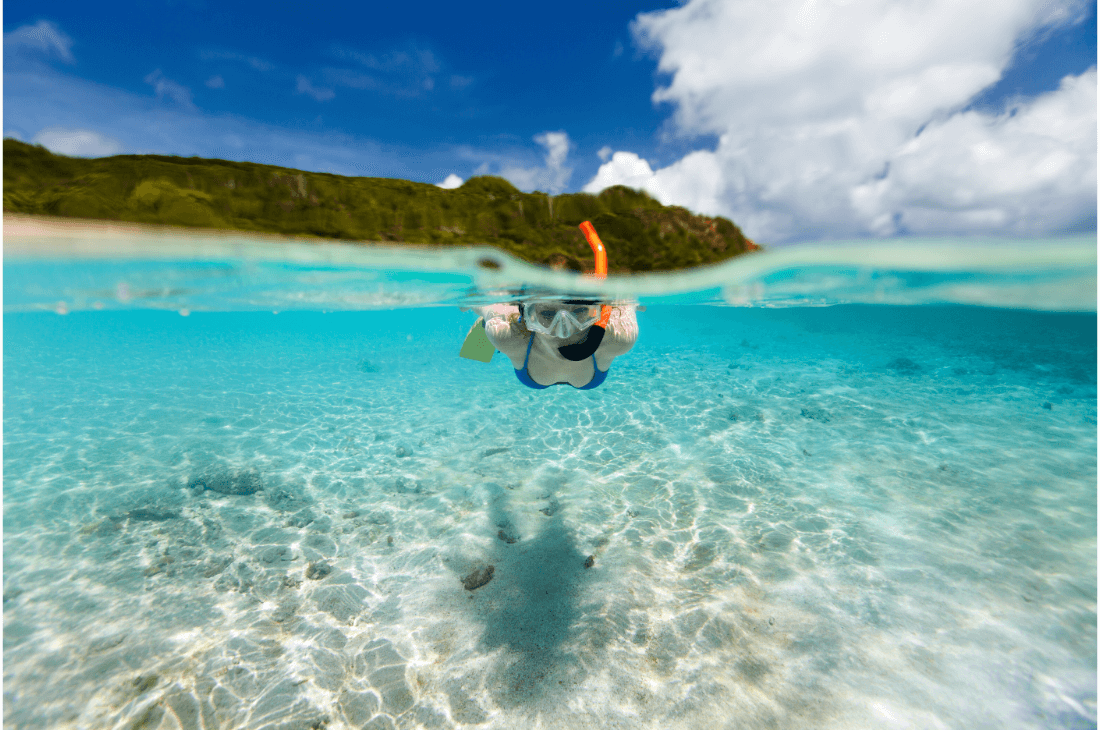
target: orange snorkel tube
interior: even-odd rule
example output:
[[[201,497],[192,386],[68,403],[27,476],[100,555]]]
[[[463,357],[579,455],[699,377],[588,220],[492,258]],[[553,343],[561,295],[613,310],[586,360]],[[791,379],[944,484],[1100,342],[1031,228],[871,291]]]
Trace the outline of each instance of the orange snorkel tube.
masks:
[[[583,360],[593,355],[601,343],[610,319],[612,308],[604,303],[601,308],[601,315],[598,321],[590,327],[585,339],[577,343],[557,348],[566,359],[573,361]],[[585,221],[579,225],[593,251],[595,259],[595,276],[600,279],[606,278],[607,272],[607,259],[606,250],[594,228],[591,222]]]
[[[595,259],[595,276],[600,279],[606,278],[607,272],[607,257],[606,250],[595,229],[591,222],[585,221],[579,225],[593,251]],[[601,309],[601,316],[597,325],[605,329],[611,314],[611,306],[604,304]]]

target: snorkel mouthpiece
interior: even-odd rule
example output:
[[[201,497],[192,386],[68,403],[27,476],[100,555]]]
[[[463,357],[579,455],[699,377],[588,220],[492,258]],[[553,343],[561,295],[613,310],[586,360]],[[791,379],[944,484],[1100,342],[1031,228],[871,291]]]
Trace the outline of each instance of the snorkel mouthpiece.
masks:
[[[611,313],[611,307],[605,303],[601,308],[599,320],[590,327],[584,339],[577,343],[557,348],[562,356],[571,361],[580,361],[592,356],[599,347],[606,332],[606,327],[609,321]],[[591,222],[585,220],[580,227],[593,251],[595,259],[595,276],[601,279],[606,278],[607,270],[607,260],[606,251]]]
[[[571,361],[579,361],[584,360],[593,355],[599,347],[605,334],[605,327],[601,326],[597,324],[592,326],[583,340],[577,343],[560,347],[558,349],[562,356]]]

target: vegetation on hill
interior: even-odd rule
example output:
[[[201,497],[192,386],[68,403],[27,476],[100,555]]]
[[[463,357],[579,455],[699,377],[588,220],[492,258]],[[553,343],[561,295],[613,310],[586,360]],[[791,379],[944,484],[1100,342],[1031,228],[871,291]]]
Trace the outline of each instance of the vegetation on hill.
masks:
[[[523,193],[500,177],[473,177],[457,189],[445,190],[434,185],[394,179],[339,176],[244,162],[152,155],[125,155],[94,159],[72,158],[49,153],[45,148],[5,138],[3,210],[7,212],[246,231],[360,241],[401,242],[425,245],[492,245],[530,262],[579,271],[592,269],[592,253],[577,224],[591,219],[608,249],[610,272],[637,272],[680,269],[718,262],[757,248],[729,219],[696,215],[681,207],[664,206],[646,194],[618,185],[595,195],[583,193],[550,196],[542,192]]]

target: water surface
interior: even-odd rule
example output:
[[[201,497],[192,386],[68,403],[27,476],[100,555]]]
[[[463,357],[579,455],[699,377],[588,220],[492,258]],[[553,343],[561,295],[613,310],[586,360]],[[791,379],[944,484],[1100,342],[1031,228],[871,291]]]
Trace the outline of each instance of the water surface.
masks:
[[[712,727],[1083,728],[1096,726],[1096,383],[1095,241],[1052,241],[1026,266],[1020,244],[980,242],[927,262],[919,245],[863,244],[824,260],[820,248],[783,250],[770,260],[695,275],[593,283],[532,270],[492,252],[451,253],[449,259],[335,247],[276,249],[271,242],[187,240],[69,234],[5,241],[4,396],[4,718],[8,728]],[[501,354],[485,365],[456,357],[473,315],[458,308],[518,285],[598,288],[641,297],[640,340],[595,391],[525,389]]]

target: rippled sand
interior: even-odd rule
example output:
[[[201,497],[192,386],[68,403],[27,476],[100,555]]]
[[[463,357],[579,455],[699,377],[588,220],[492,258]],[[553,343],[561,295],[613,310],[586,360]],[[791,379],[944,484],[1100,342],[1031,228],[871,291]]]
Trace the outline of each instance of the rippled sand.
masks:
[[[864,307],[774,311],[655,306],[639,316],[642,338],[597,391],[523,389],[500,354],[488,366],[456,358],[471,316],[441,309],[331,315],[114,313],[8,314],[4,321],[4,719],[10,728],[814,727],[1095,728],[1096,718],[1096,315],[1048,315],[953,308],[899,309]]]

